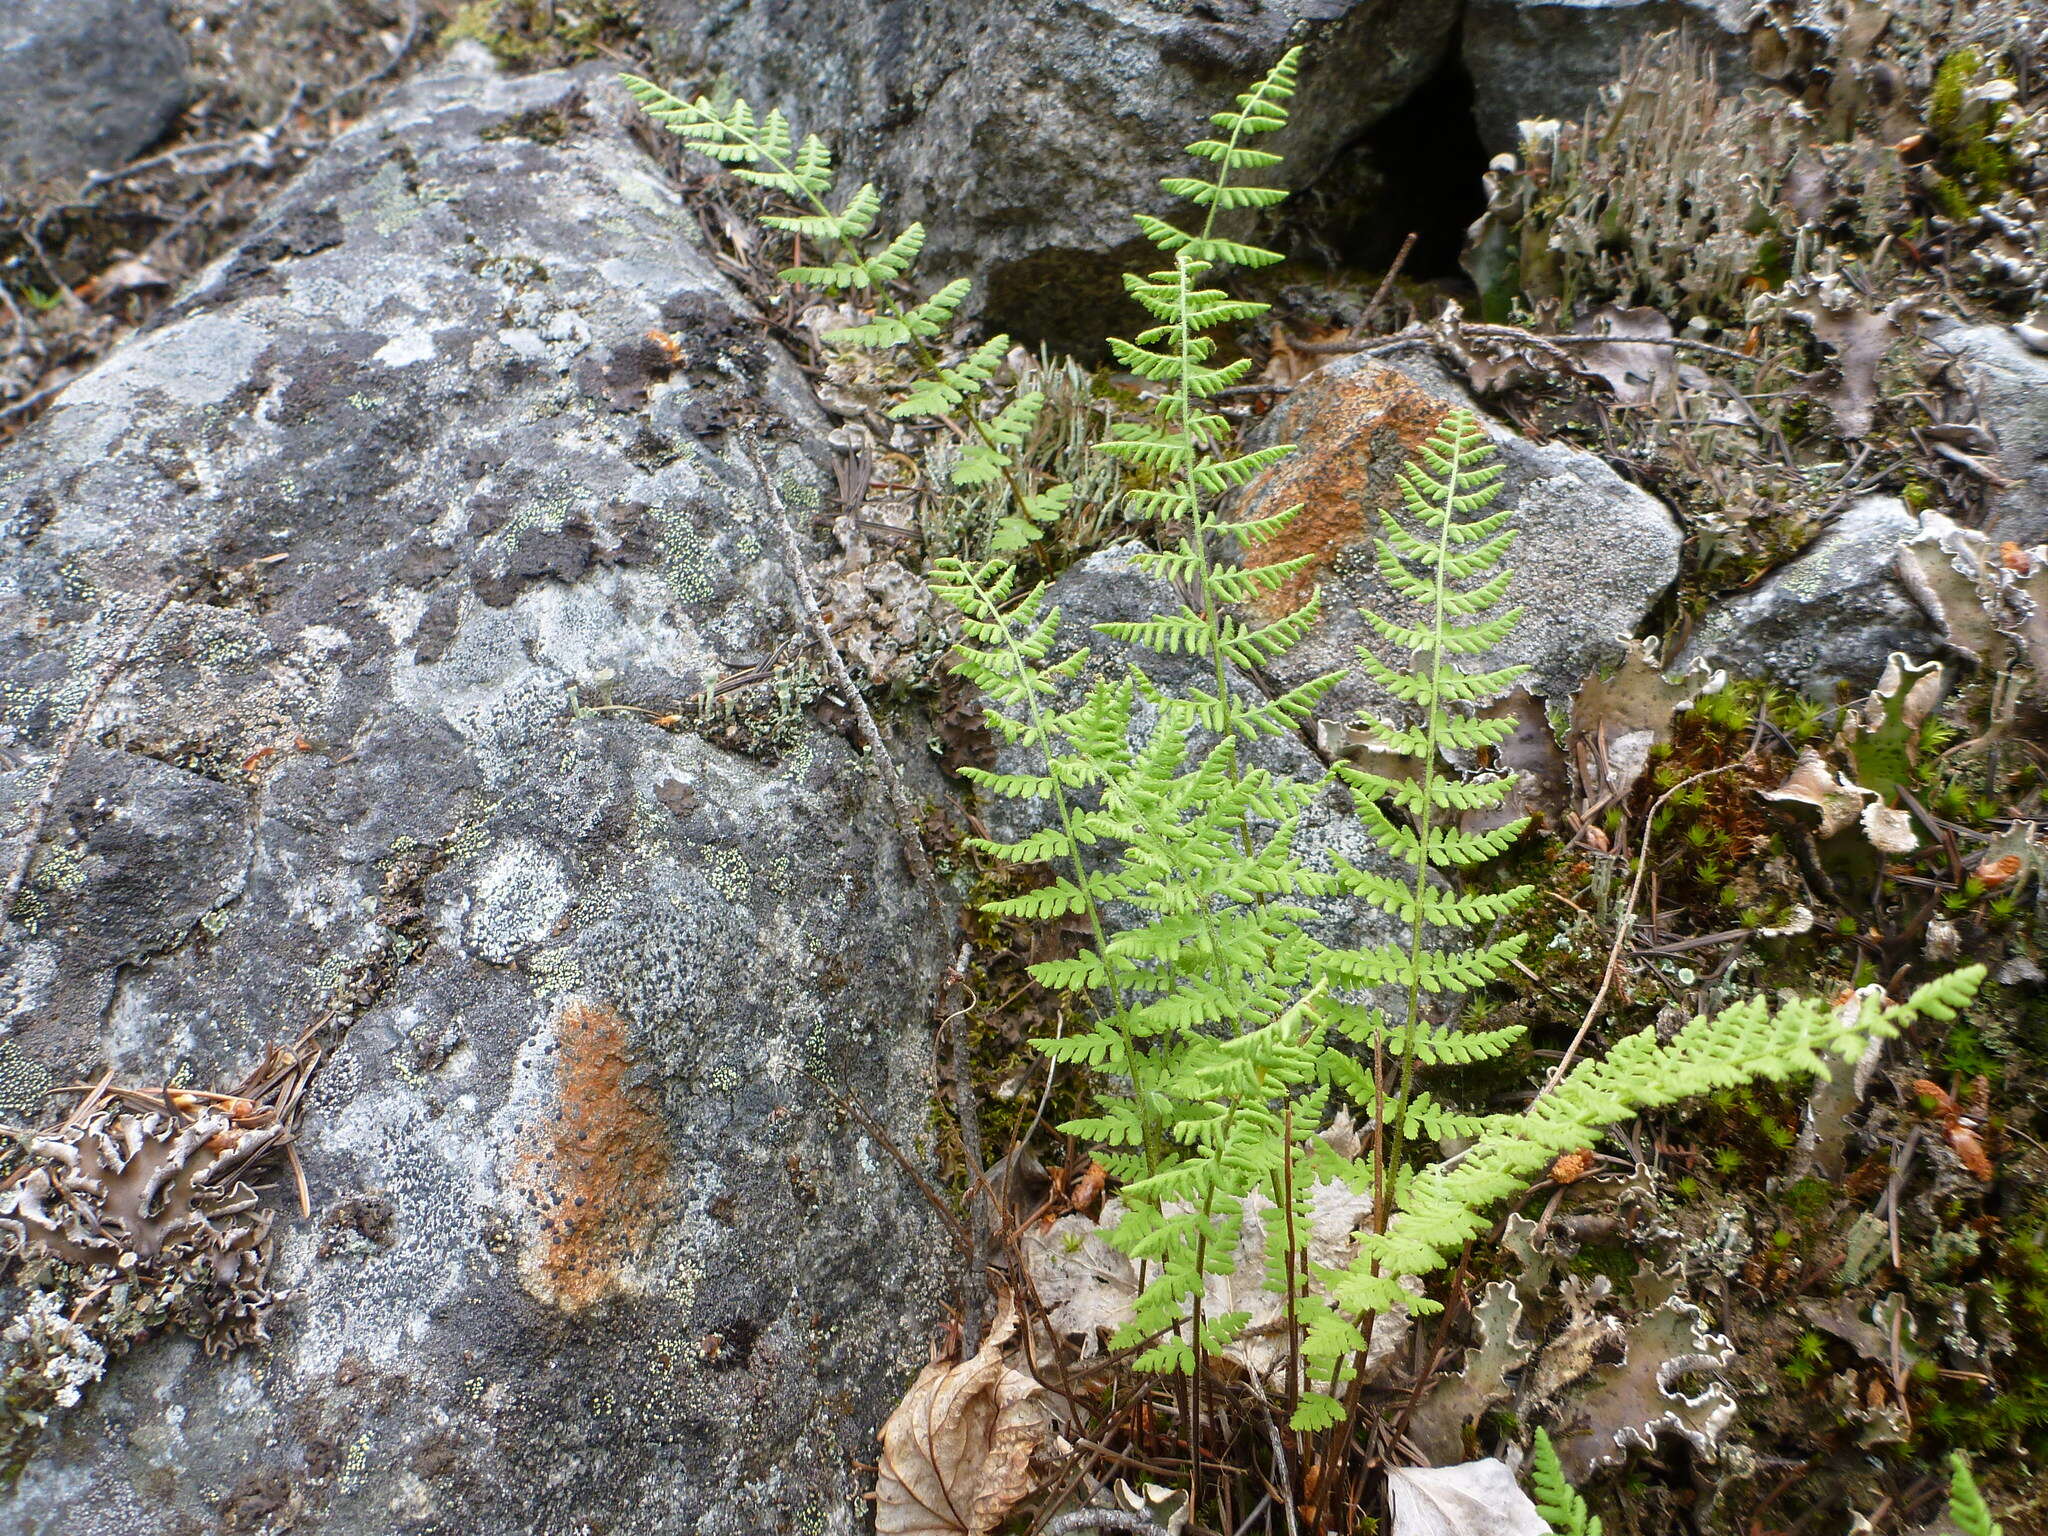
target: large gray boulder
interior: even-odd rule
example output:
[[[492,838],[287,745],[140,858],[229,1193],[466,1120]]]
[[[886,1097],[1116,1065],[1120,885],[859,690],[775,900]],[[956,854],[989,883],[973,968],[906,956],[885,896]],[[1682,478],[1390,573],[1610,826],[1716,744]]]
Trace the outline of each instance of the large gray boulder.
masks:
[[[2048,539],[2048,356],[2023,341],[2014,328],[2003,325],[1979,325],[1954,329],[1940,336],[1935,345],[1952,353],[1972,390],[1982,421],[1998,442],[1998,467],[2006,484],[1992,491],[1985,529],[1995,540],[2007,540],[2028,546]]]
[[[1580,120],[1602,92],[1617,80],[1626,54],[1662,32],[1680,32],[1714,57],[1724,89],[1754,83],[1746,66],[1748,0],[1468,0],[1461,32],[1460,59],[1471,79],[1480,139],[1489,154],[1515,150],[1519,142],[1518,122],[1528,119]]]
[[[310,1026],[327,1054],[310,1083],[299,1147],[313,1217],[301,1220],[289,1172],[274,1169],[271,1338],[218,1357],[166,1334],[97,1369],[86,1345],[43,1365],[81,1377],[84,1399],[45,1431],[0,1513],[9,1536],[163,1536],[202,1531],[513,1533],[855,1531],[874,1429],[922,1362],[946,1275],[944,1239],[909,1179],[831,1107],[851,1095],[914,1156],[928,1120],[928,1011],[946,937],[905,871],[897,830],[856,748],[808,714],[793,599],[740,430],[753,432],[801,517],[819,503],[821,422],[796,375],[712,269],[685,209],[620,127],[602,77],[496,78],[473,50],[348,131],[160,324],[120,347],[0,457],[0,825],[20,829],[95,675],[167,587],[176,594],[135,648],[62,785],[6,945],[0,1122],[59,1114],[36,1091],[54,1080],[221,1088]],[[703,718],[689,702],[718,678],[779,661],[768,685]],[[17,1263],[0,1321],[18,1343],[52,1320]],[[67,1307],[91,1273],[43,1275],[40,1292]]]
[[[1381,519],[1398,501],[1398,472],[1454,406],[1473,404],[1469,395],[1440,369],[1419,359],[1398,366],[1358,355],[1313,372],[1260,426],[1259,441],[1295,443],[1297,449],[1248,487],[1238,515],[1267,517],[1299,502],[1305,508],[1278,540],[1260,550],[1263,558],[1315,557],[1290,585],[1253,607],[1261,619],[1277,618],[1321,586],[1324,611],[1306,640],[1272,667],[1274,685],[1286,688],[1353,663],[1359,643],[1374,639],[1365,610],[1415,623],[1378,574],[1374,541]],[[1536,697],[1563,702],[1594,672],[1617,664],[1678,572],[1682,534],[1669,509],[1590,453],[1563,443],[1534,443],[1482,413],[1503,468],[1501,505],[1513,505],[1518,534],[1506,557],[1515,574],[1508,601],[1523,608],[1521,623],[1488,664],[1523,663],[1531,669],[1524,686]],[[1324,714],[1334,721],[1389,707],[1381,692],[1356,670],[1324,699]]]
[[[1876,685],[1893,650],[1924,658],[1937,654],[1941,644],[1931,622],[1896,578],[1899,546],[1920,532],[1920,521],[1895,497],[1871,495],[1853,501],[1803,553],[1771,573],[1755,587],[1710,606],[1686,644],[1680,660],[1726,668],[1733,676],[1768,679],[1830,701],[1842,684],[1860,692]]]
[[[0,187],[118,168],[155,140],[183,107],[187,97],[185,45],[170,24],[168,0],[11,0],[0,8]]]
[[[1264,145],[1287,154],[1268,184],[1303,187],[1433,73],[1451,48],[1456,0],[1233,0],[1195,7],[1136,0],[988,4],[983,0],[858,4],[834,0],[739,6],[719,0],[643,0],[640,11],[648,41],[669,71],[702,80],[718,74],[759,106],[781,105],[800,127],[827,135],[850,168],[847,186],[872,177],[886,192],[893,221],[923,220],[930,230],[922,271],[936,277],[985,276],[980,302],[993,323],[1061,348],[1098,349],[1105,332],[1124,334],[1141,317],[1123,296],[1119,273],[1152,249],[1138,238],[1130,213],[1185,209],[1157,187],[1160,176],[1190,173],[1182,145],[1207,133],[1208,120],[1297,41],[1309,46],[1291,126]]]

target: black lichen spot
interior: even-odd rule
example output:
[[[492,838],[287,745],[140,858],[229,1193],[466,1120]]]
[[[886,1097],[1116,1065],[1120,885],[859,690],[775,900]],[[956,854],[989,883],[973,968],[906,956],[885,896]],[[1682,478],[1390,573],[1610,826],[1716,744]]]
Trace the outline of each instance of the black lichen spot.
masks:
[[[460,601],[453,593],[445,593],[434,600],[422,616],[411,638],[414,663],[421,665],[433,664],[443,659],[452,645],[459,626]]]
[[[551,107],[530,109],[510,116],[483,129],[479,138],[492,142],[515,138],[546,146],[557,145],[572,137],[576,130],[575,119],[585,118],[583,95],[579,88]]]
[[[351,1234],[377,1247],[389,1246],[393,1236],[394,1214],[390,1201],[377,1194],[359,1194],[345,1197],[335,1203],[322,1217],[322,1226],[327,1229],[318,1250],[318,1257],[326,1259],[349,1249]]]
[[[701,1341],[704,1364],[712,1371],[728,1371],[743,1368],[749,1364],[761,1331],[758,1324],[742,1315],[736,1314]]]
[[[602,360],[587,358],[577,367],[577,382],[591,397],[606,401],[615,412],[632,413],[645,408],[652,385],[668,378],[676,367],[677,357],[651,334],[616,345]]]
[[[680,350],[682,364],[699,377],[726,378],[736,369],[749,385],[762,384],[768,368],[767,339],[762,329],[741,319],[721,297],[693,290],[683,290],[662,302],[661,321]]]
[[[472,569],[471,582],[480,599],[490,607],[508,607],[524,589],[550,579],[572,584],[588,572],[596,553],[596,536],[590,524],[579,517],[569,518],[559,530],[533,529],[523,530],[503,552],[497,569]]]
[[[700,808],[703,802],[701,797],[695,789],[675,779],[668,779],[658,785],[655,790],[656,799],[680,819],[687,818]]]
[[[283,285],[273,268],[285,259],[308,257],[343,243],[343,223],[332,204],[309,209],[294,209],[250,238],[230,259],[215,282],[183,303],[167,309],[165,318],[201,312],[254,295],[281,292]]]

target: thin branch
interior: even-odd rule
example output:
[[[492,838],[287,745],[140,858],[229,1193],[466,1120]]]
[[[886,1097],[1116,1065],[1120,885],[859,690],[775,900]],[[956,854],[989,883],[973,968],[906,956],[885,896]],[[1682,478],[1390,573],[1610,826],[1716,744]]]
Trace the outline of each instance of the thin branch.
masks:
[[[1404,239],[1385,275],[1361,313],[1357,328],[1362,328],[1369,323],[1388,294],[1402,269],[1418,238],[1417,232],[1411,231]]]
[[[1599,987],[1575,1036],[1545,1082],[1538,1099],[1554,1090],[1565,1075],[1595,1023],[1619,973],[1621,958],[1633,929],[1634,915],[1651,861],[1651,844],[1656,814],[1680,790],[1743,765],[1747,758],[1693,774],[1678,782],[1652,803],[1646,816],[1637,868],[1624,909],[1617,920],[1617,930]]]
[[[781,492],[752,439],[743,439],[744,451],[756,471],[768,499],[770,513],[782,545],[785,563],[797,596],[799,609],[822,649],[830,675],[856,717],[869,746],[872,762],[892,805],[902,840],[905,861],[937,920],[944,921],[945,907],[917,827],[917,813],[862,691],[856,683],[824,619],[811,576]]]
[[[1167,1532],[1146,1515],[1130,1511],[1110,1509],[1086,1509],[1073,1511],[1057,1516],[1043,1527],[1046,1536],[1064,1536],[1085,1531],[1109,1531],[1139,1533],[1143,1536],[1168,1536]]]
[[[896,1161],[944,1223],[962,1255],[971,1260],[975,1257],[974,1245],[968,1232],[946,1202],[878,1121],[870,1115],[853,1095],[839,1093],[821,1078],[807,1074],[840,1111],[852,1119]]]
[[[183,581],[173,583],[157,596],[139,622],[135,624],[102,666],[78,712],[56,748],[45,782],[24,826],[4,893],[0,893],[0,923],[9,919],[25,883],[44,824],[54,804],[63,775],[86,734],[108,690],[136,648],[173,599],[187,589]]]

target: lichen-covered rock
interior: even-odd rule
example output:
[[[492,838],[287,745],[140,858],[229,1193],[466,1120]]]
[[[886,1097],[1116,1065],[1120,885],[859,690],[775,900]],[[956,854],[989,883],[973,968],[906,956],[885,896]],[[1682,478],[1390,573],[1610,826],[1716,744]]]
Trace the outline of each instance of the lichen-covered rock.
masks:
[[[1273,682],[1284,688],[1354,662],[1356,647],[1372,635],[1362,615],[1367,608],[1399,619],[1404,611],[1377,572],[1374,537],[1382,513],[1397,504],[1399,468],[1436,429],[1450,406],[1472,403],[1459,387],[1427,362],[1395,366],[1356,356],[1316,371],[1260,427],[1261,440],[1296,443],[1296,451],[1251,484],[1239,515],[1268,516],[1299,502],[1304,509],[1278,540],[1259,551],[1265,561],[1312,555],[1312,563],[1286,586],[1253,606],[1275,619],[1321,585],[1325,610],[1306,641],[1272,667]],[[1525,663],[1532,669],[1524,685],[1536,697],[1564,701],[1597,669],[1618,663],[1659,597],[1677,576],[1681,533],[1668,509],[1588,452],[1562,444],[1537,444],[1484,416],[1500,457],[1504,505],[1513,504],[1518,534],[1506,557],[1515,574],[1507,600],[1523,609],[1518,628],[1489,664]],[[1321,711],[1327,719],[1347,720],[1360,708],[1383,709],[1387,701],[1364,677],[1355,674],[1327,695]]]
[[[1960,327],[1938,337],[1937,346],[1955,353],[1972,389],[1983,422],[1998,442],[1997,466],[2006,484],[1992,491],[1985,528],[1992,538],[2026,546],[2048,540],[2048,356],[2003,324]],[[2048,345],[2044,332],[2033,328],[2032,335]]]
[[[1469,0],[1461,28],[1460,59],[1471,78],[1480,140],[1489,153],[1515,150],[1520,120],[1548,118],[1577,122],[1614,78],[1624,52],[1663,32],[1681,32],[1715,56],[1724,84],[1747,84],[1745,22],[1751,7],[1742,0]]]
[[[1751,588],[1708,609],[1678,659],[1681,668],[1700,662],[1727,669],[1733,676],[1768,679],[1830,701],[1843,682],[1860,691],[1875,686],[1893,650],[1917,657],[1934,656],[1941,645],[1932,624],[1896,578],[1896,561],[1901,544],[1919,532],[1920,522],[1893,496],[1865,496],[1848,506],[1807,550]]]
[[[119,168],[163,133],[187,100],[186,49],[170,22],[168,0],[14,0],[0,9],[0,186]]]
[[[1267,146],[1288,156],[1261,181],[1303,187],[1430,76],[1449,51],[1458,7],[1449,0],[1283,0],[1190,7],[1135,0],[990,5],[983,0],[869,4],[806,0],[771,7],[700,0],[641,0],[645,36],[671,71],[721,76],[761,107],[782,106],[801,127],[830,137],[854,177],[874,178],[888,195],[893,220],[924,220],[929,230],[921,271],[941,277],[986,276],[979,302],[996,324],[1057,347],[1092,350],[1141,318],[1124,296],[1119,274],[1153,248],[1140,241],[1130,213],[1185,210],[1157,186],[1161,176],[1190,173],[1180,146],[1204,135],[1208,120],[1297,41],[1309,45],[1290,127]]]
[[[6,945],[0,1073],[10,1120],[47,1111],[34,1090],[54,1080],[222,1087],[311,1025],[323,1050],[296,1138],[313,1215],[302,1220],[289,1172],[271,1172],[269,1342],[211,1359],[189,1338],[160,1336],[106,1363],[52,1322],[64,1277],[31,1274],[11,1340],[60,1414],[0,1509],[0,1530],[25,1536],[167,1536],[174,1532],[850,1532],[862,1523],[856,1460],[925,1353],[944,1244],[910,1180],[834,1111],[829,1093],[856,1095],[915,1156],[929,1082],[925,1020],[945,938],[905,871],[895,825],[855,749],[805,711],[794,604],[740,430],[749,430],[800,512],[823,494],[816,407],[701,254],[690,218],[622,128],[602,76],[498,79],[471,52],[344,134],[247,239],[164,318],[79,381],[0,460],[0,824],[19,829],[95,676],[168,587],[174,595],[120,673],[60,791]],[[721,677],[765,678],[712,716],[690,702]]]

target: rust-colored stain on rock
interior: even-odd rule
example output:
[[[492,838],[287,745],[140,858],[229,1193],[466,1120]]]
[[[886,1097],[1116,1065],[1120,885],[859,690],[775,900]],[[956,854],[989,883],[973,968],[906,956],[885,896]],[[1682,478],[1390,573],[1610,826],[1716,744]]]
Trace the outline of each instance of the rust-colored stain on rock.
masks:
[[[1402,461],[1434,432],[1448,409],[1445,403],[1390,367],[1370,365],[1340,375],[1323,370],[1304,379],[1278,415],[1279,439],[1295,441],[1298,450],[1251,483],[1237,516],[1270,516],[1299,501],[1303,510],[1278,538],[1253,553],[1252,559],[1265,564],[1310,554],[1312,561],[1283,586],[1248,605],[1268,620],[1280,617],[1303,601],[1335,560],[1370,538],[1380,515],[1398,496],[1396,477]]]
[[[536,1146],[521,1159],[515,1178],[521,1193],[538,1214],[538,1233],[521,1256],[521,1279],[540,1298],[571,1312],[583,1310],[611,1291],[650,1237],[665,1207],[670,1155],[666,1126],[651,1089],[629,1083],[632,1068],[627,1021],[608,1008],[572,1001],[557,1020],[555,1070],[560,1109],[553,1121],[535,1128]]]

